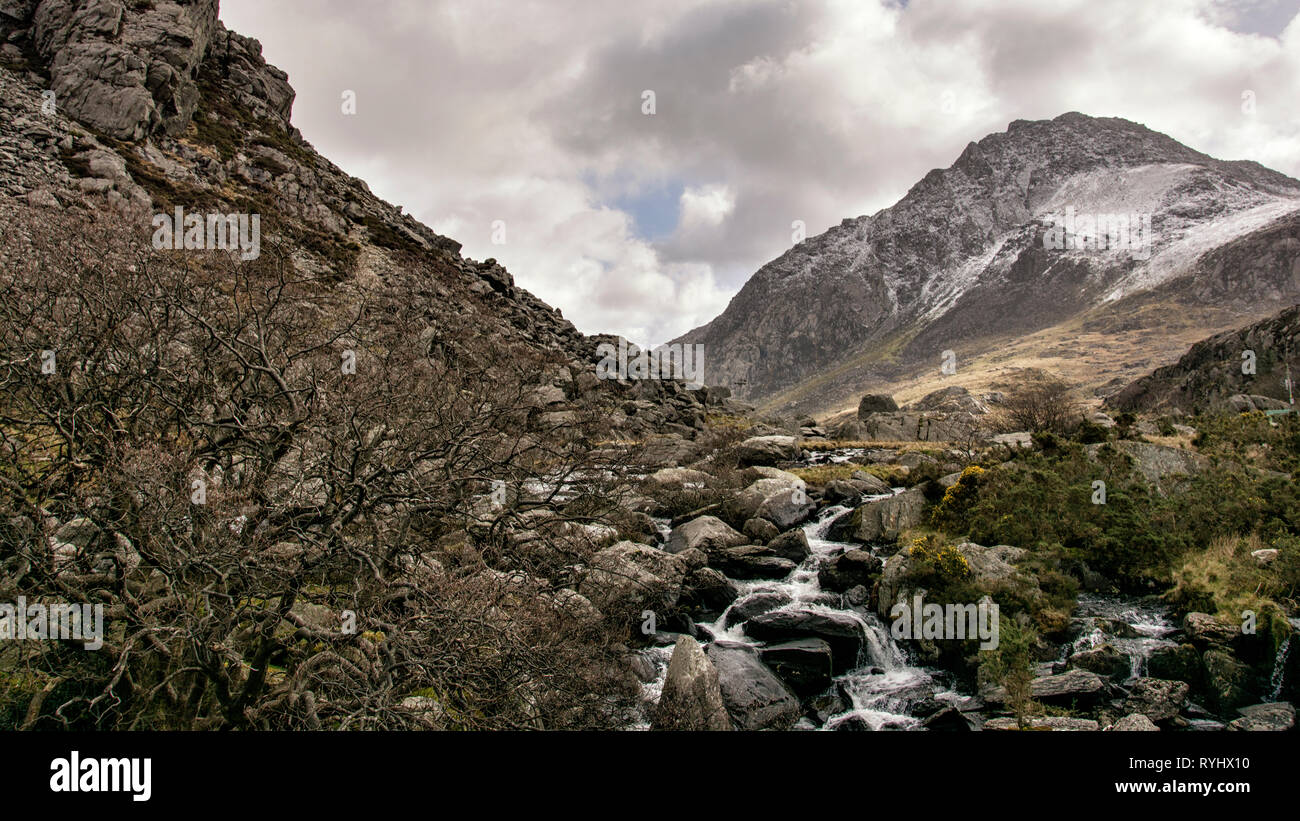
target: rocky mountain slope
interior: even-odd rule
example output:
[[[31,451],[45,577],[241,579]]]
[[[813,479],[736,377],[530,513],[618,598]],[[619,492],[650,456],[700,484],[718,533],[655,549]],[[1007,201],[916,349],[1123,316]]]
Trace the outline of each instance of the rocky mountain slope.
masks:
[[[707,381],[734,386],[740,396],[782,408],[821,411],[866,389],[939,368],[943,351],[953,350],[963,362],[1026,336],[1089,315],[1094,326],[1112,316],[1130,319],[1133,306],[1151,304],[1151,293],[1212,310],[1198,320],[1201,329],[1239,326],[1242,317],[1257,318],[1300,295],[1300,182],[1253,163],[1219,161],[1133,122],[1068,113],[1050,121],[1015,121],[1006,131],[970,144],[950,168],[930,172],[897,204],[873,215],[849,219],[819,236],[805,240],[759,270],[718,318],[678,340],[706,345]],[[1120,214],[1150,217],[1150,231],[1141,248],[1051,249],[1052,232],[1069,208],[1078,216]],[[1061,343],[1060,337],[1043,340],[1038,350]]]
[[[150,233],[152,216],[181,207],[188,213],[257,214],[267,243],[281,241],[292,247],[295,266],[304,273],[407,293],[426,308],[430,336],[452,316],[479,328],[484,337],[520,344],[544,353],[554,365],[538,377],[542,410],[559,414],[588,394],[612,403],[608,417],[616,430],[636,439],[649,430],[688,439],[702,426],[705,392],[689,391],[674,382],[598,382],[594,373],[598,337],[584,337],[561,313],[515,285],[512,275],[492,259],[480,262],[462,258],[456,241],[435,233],[318,154],[290,121],[295,94],[284,72],[265,62],[259,41],[227,30],[218,18],[218,0],[131,2],[110,0],[7,0],[0,3],[0,186],[0,208],[9,214],[110,213],[120,216],[124,227]],[[19,244],[11,234],[0,246],[2,254]]]
[[[1300,306],[1293,306],[1263,321],[1235,330],[1221,333],[1197,343],[1175,363],[1161,368],[1129,385],[1108,399],[1108,404],[1118,410],[1137,411],[1179,410],[1189,412],[1227,408],[1239,411],[1279,409],[1291,406],[1287,383],[1288,363],[1292,365],[1292,380],[1300,375],[1300,369],[1295,368],[1300,332]]]

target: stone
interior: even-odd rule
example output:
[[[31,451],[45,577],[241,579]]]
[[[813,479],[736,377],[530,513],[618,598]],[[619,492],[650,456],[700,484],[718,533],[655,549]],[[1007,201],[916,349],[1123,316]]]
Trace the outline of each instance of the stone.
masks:
[[[892,396],[885,394],[867,394],[862,397],[858,407],[858,419],[864,419],[875,413],[891,413],[896,412],[900,409]]]
[[[749,620],[755,616],[775,610],[788,604],[791,600],[790,596],[784,593],[772,591],[763,591],[750,594],[734,603],[726,613],[723,624],[728,628]]]
[[[686,562],[674,555],[655,548],[624,540],[593,555],[578,591],[606,615],[623,615],[642,607],[673,606],[679,597],[681,584],[687,570]]]
[[[1165,721],[1178,715],[1187,702],[1189,686],[1186,682],[1143,677],[1134,682],[1124,706],[1126,713],[1142,713],[1153,722]]]
[[[819,638],[825,640],[832,650],[835,675],[857,668],[857,659],[865,637],[864,628],[861,622],[848,614],[823,612],[800,609],[784,609],[757,615],[745,623],[745,633],[755,639],[767,642],[781,642],[809,638]]]
[[[709,730],[731,730],[732,724],[723,698],[718,670],[697,641],[689,636],[683,635],[678,637],[672,653],[660,699],[653,711],[652,724],[653,729],[694,731]]]
[[[736,727],[742,730],[789,730],[799,718],[801,711],[799,700],[763,662],[753,648],[738,643],[717,641],[709,646],[707,654],[717,671],[723,701]]]
[[[755,512],[756,517],[768,519],[778,528],[785,530],[806,520],[816,509],[816,505],[802,488],[782,488],[766,497]]]
[[[716,517],[706,515],[689,521],[674,528],[664,549],[670,553],[678,553],[689,548],[701,549],[708,555],[720,549],[747,544],[747,538]]]
[[[744,580],[767,579],[783,579],[798,567],[795,562],[772,554],[768,546],[744,545],[737,547],[722,548],[710,554],[711,565],[731,578]]]
[[[769,645],[760,649],[761,658],[798,696],[809,697],[822,692],[832,684],[833,658],[830,645],[822,639],[813,638],[792,641]]]
[[[1035,731],[1077,731],[1092,732],[1100,729],[1098,722],[1094,720],[1053,716],[1047,717],[1031,717],[1027,719],[1025,729]],[[1016,719],[1011,717],[990,719],[983,724],[983,729],[991,731],[1013,731],[1021,729]]]
[[[1296,710],[1290,702],[1273,702],[1242,707],[1238,711],[1242,716],[1228,723],[1229,731],[1279,732],[1291,730],[1295,725]]]
[[[915,527],[921,523],[926,501],[921,489],[914,488],[893,496],[869,501],[854,510],[843,515],[832,524],[830,538],[840,541],[851,540],[870,544],[895,541],[902,531]]]
[[[770,540],[767,545],[768,550],[774,555],[798,563],[809,557],[810,549],[807,537],[804,531],[798,527],[787,531]]]
[[[1105,729],[1109,731],[1130,732],[1136,731],[1143,732],[1159,732],[1160,728],[1145,715],[1141,713],[1133,713],[1120,719]]]
[[[742,533],[755,544],[766,544],[773,539],[779,536],[781,532],[774,524],[766,519],[754,517],[746,519],[742,528]]]
[[[741,465],[774,465],[779,462],[788,462],[798,460],[801,451],[794,437],[781,435],[752,437],[743,441],[736,446],[736,458]]]
[[[847,551],[835,557],[821,567],[818,572],[819,585],[824,589],[836,592],[844,592],[856,586],[868,587],[872,584],[883,568],[883,561],[866,550],[857,549]]]

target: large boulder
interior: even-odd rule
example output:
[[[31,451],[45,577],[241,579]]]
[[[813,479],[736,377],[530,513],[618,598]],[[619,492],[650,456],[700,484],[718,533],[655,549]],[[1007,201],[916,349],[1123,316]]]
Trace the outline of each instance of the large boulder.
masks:
[[[652,727],[656,729],[697,731],[704,730],[730,730],[733,726],[723,699],[718,670],[695,639],[683,634],[678,638],[673,650],[660,699],[653,711]]]
[[[1083,669],[1113,680],[1121,681],[1127,678],[1131,671],[1131,660],[1111,644],[1103,644],[1096,647],[1069,655],[1068,664],[1069,669]]]
[[[754,545],[743,545],[736,547],[723,548],[710,554],[710,564],[731,578],[746,580],[769,579],[783,579],[796,569],[796,562],[774,555],[769,547]]]
[[[681,582],[690,568],[686,560],[659,549],[628,541],[622,541],[593,555],[578,591],[604,613],[621,617],[642,607],[670,607],[676,603],[681,591]]]
[[[741,465],[774,465],[780,462],[796,461],[802,453],[794,436],[778,435],[750,437],[736,446],[736,458]]]
[[[989,412],[985,403],[971,394],[968,389],[960,386],[950,386],[931,392],[921,399],[905,407],[905,410],[914,410],[932,412],[981,414]]]
[[[816,696],[831,685],[833,673],[833,654],[830,646],[825,640],[813,638],[797,640],[770,645],[760,649],[761,659],[797,694],[804,697]]]
[[[1228,729],[1234,731],[1259,731],[1278,732],[1291,730],[1294,726],[1296,714],[1293,705],[1287,702],[1273,702],[1242,707],[1238,711],[1242,716],[1228,723]]]
[[[1200,454],[1184,449],[1142,442],[1123,440],[1117,442],[1091,445],[1087,449],[1090,457],[1096,459],[1101,448],[1113,447],[1133,460],[1135,470],[1151,485],[1163,489],[1172,477],[1197,473],[1209,466],[1209,460]]]
[[[1183,629],[1191,643],[1199,649],[1206,649],[1211,646],[1228,644],[1241,633],[1235,625],[1222,622],[1210,614],[1195,612],[1186,613],[1183,622]]]
[[[1186,706],[1189,689],[1189,685],[1183,682],[1144,677],[1134,682],[1124,706],[1125,711],[1129,713],[1140,713],[1154,722],[1165,721],[1174,717]]]
[[[816,504],[812,502],[803,488],[791,487],[778,490],[766,497],[755,512],[756,517],[769,520],[780,529],[785,530],[806,520],[816,509]]]
[[[867,394],[861,398],[858,409],[858,420],[865,420],[875,413],[891,413],[896,412],[900,409],[892,396],[885,394]]]
[[[672,532],[664,549],[669,553],[675,554],[691,548],[699,549],[709,554],[721,549],[743,545],[748,541],[745,536],[714,516],[702,516],[677,526]]]
[[[704,472],[687,468],[673,467],[659,469],[646,477],[645,482],[653,488],[674,490],[697,489],[705,487],[711,477]]]
[[[844,514],[833,523],[829,533],[834,540],[870,543],[892,542],[897,539],[900,533],[921,523],[926,502],[924,495],[918,487],[889,497],[871,500],[852,511]]]
[[[851,588],[860,585],[868,588],[883,568],[883,561],[866,550],[857,549],[847,551],[835,557],[821,567],[818,572],[819,585],[824,589],[836,592],[844,592]]]
[[[1026,719],[1027,729],[1034,731],[1072,731],[1095,732],[1101,728],[1096,720],[1067,717],[1055,716],[1036,717]],[[1017,719],[1010,717],[990,719],[983,724],[983,729],[991,731],[1014,731],[1020,729]]]
[[[801,715],[800,701],[763,662],[754,648],[732,642],[719,641],[711,644],[706,653],[717,670],[723,701],[736,727],[743,730],[789,730]]]
[[[857,661],[865,636],[864,628],[860,621],[848,614],[797,609],[784,609],[760,614],[750,619],[745,625],[745,633],[755,639],[767,642],[784,642],[807,638],[821,638],[831,647],[836,675],[858,667]]]
[[[904,411],[895,413],[874,413],[859,421],[865,439],[882,442],[965,442],[979,431],[978,417],[968,412],[946,413],[934,413],[914,411]]]
[[[775,555],[797,563],[801,562],[809,556],[810,548],[806,533],[800,528],[795,528],[787,531],[772,539],[767,544],[768,549]]]
[[[786,593],[774,591],[761,591],[756,592],[736,601],[725,614],[724,625],[729,628],[746,621],[758,615],[772,611],[784,606],[791,601],[791,597]]]

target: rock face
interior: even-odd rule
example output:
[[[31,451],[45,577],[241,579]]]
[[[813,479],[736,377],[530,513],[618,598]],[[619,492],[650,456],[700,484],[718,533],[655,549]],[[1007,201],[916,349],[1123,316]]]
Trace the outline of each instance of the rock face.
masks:
[[[1209,460],[1199,454],[1183,449],[1148,443],[1123,440],[1110,445],[1131,458],[1135,468],[1150,484],[1160,487],[1163,480],[1169,477],[1181,475],[1192,475],[1208,467]],[[1090,457],[1096,458],[1098,451],[1103,445],[1089,445],[1088,450]]]
[[[718,672],[708,656],[695,639],[682,634],[675,644],[660,699],[654,711],[652,725],[655,729],[696,731],[709,730],[731,730],[732,726],[723,698]]]
[[[819,376],[818,390],[796,412],[847,402],[868,385],[938,367],[943,350],[993,346],[1001,334],[1027,335],[1095,308],[1173,283],[1193,301],[1214,308],[1222,298],[1260,312],[1262,305],[1287,306],[1300,297],[1300,280],[1296,276],[1299,182],[1254,164],[1218,161],[1134,122],[1069,113],[1047,121],[1020,121],[967,147],[951,167],[926,174],[898,203],[876,214],[851,218],[799,243],[757,271],[719,317],[676,340],[707,345],[706,382],[731,385],[741,399],[768,399]],[[1083,215],[1148,212],[1155,226],[1141,260],[1120,249],[1052,250],[1053,215],[1061,216],[1070,205]],[[1188,250],[1177,238],[1214,230],[1209,226],[1232,213],[1242,220],[1180,266],[1172,262]],[[833,384],[824,384],[828,371],[837,374]],[[1222,311],[1223,327],[1236,320]]]
[[[723,701],[737,728],[743,730],[788,730],[800,716],[800,701],[764,663],[753,649],[745,645],[726,642],[714,642],[707,650],[707,656],[717,670]]]
[[[199,66],[214,38],[223,35],[218,20],[218,0],[194,0],[184,3],[162,0],[145,4],[115,0],[43,0],[32,7],[29,17],[19,23],[29,23],[34,48],[49,68],[52,85],[59,106],[78,119],[111,136],[134,141],[158,130],[174,136],[184,131],[196,110],[201,96],[195,81]],[[293,100],[290,92],[284,113]]]
[[[956,546],[956,550],[964,557],[971,572],[971,580],[977,583],[999,582],[1010,578],[1017,572],[1014,563],[1026,553],[1023,549],[1005,545],[987,547],[967,542]],[[886,561],[879,580],[878,603],[878,613],[882,619],[889,620],[889,611],[896,604],[909,602],[911,593],[906,584],[912,569],[912,558],[909,550],[904,550],[892,556]]]
[[[1282,386],[1285,373],[1284,353],[1288,344],[1295,351],[1295,341],[1300,333],[1300,309],[1300,305],[1286,308],[1273,316],[1242,328],[1217,334],[1193,345],[1178,361],[1132,383],[1107,400],[1107,406],[1118,410],[1147,411],[1176,408],[1189,413],[1208,410],[1230,410],[1238,413],[1287,407],[1285,390]],[[1254,354],[1255,373],[1243,373],[1243,356],[1248,351]]]

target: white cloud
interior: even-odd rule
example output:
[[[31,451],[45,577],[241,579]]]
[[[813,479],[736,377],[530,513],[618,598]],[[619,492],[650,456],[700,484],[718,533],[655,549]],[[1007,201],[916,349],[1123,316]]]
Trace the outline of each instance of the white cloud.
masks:
[[[298,94],[294,121],[323,153],[432,226],[463,243],[468,256],[501,260],[520,283],[560,309],[585,332],[612,331],[643,342],[662,342],[717,315],[747,275],[789,246],[791,220],[803,219],[812,233],[891,204],[930,169],[950,165],[966,144],[1019,119],[1051,118],[1068,111],[1133,119],[1224,159],[1253,159],[1296,177],[1300,171],[1300,20],[1281,30],[1285,4],[1212,0],[1055,0],[913,0],[908,5],[862,0],[649,0],[636,6],[583,0],[522,3],[505,0],[397,0],[360,4],[345,0],[223,0],[223,18],[232,29],[263,40],[269,60],[288,71]],[[665,183],[682,187],[676,232],[651,242],[637,235],[632,215],[612,208],[612,199]],[[358,91],[358,115],[341,117],[338,97],[344,88]],[[641,91],[656,90],[657,114],[641,114]],[[507,244],[491,244],[492,221],[506,221]],[[1241,110],[1244,90],[1255,94],[1254,114]],[[1240,31],[1246,18],[1275,37]]]

